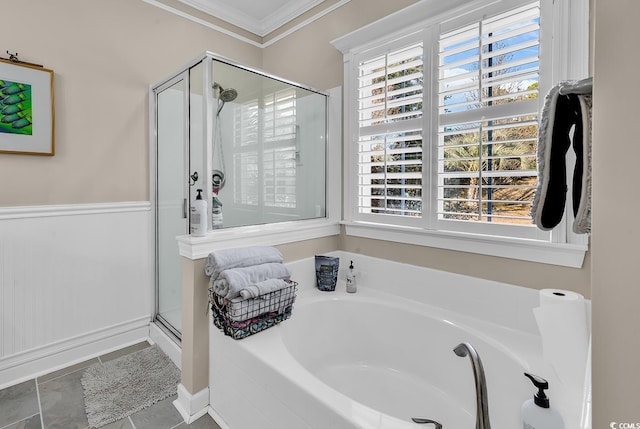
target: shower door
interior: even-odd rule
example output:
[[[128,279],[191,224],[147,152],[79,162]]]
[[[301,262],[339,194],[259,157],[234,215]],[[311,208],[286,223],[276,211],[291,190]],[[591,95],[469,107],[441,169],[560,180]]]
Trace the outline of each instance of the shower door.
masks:
[[[187,76],[182,74],[167,82],[156,90],[156,177],[156,319],[178,338],[180,338],[181,326],[181,264],[176,237],[188,233],[186,198],[188,185],[185,183],[187,135],[186,113],[188,104],[187,91]]]

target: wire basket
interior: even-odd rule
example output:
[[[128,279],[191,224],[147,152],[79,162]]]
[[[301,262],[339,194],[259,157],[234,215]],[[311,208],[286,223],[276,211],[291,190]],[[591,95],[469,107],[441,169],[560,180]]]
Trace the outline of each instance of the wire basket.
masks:
[[[214,325],[227,335],[235,339],[241,339],[274,326],[287,319],[291,316],[294,301],[295,301],[298,283],[293,281],[289,281],[289,286],[254,298],[246,299],[239,297],[228,300],[212,292],[210,298]]]

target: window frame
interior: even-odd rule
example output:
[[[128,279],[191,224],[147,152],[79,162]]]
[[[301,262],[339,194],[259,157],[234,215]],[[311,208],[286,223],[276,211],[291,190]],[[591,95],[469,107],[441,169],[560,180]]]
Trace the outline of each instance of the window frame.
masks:
[[[566,210],[562,223],[550,233],[531,228],[493,224],[438,220],[435,212],[438,181],[436,163],[438,127],[437,91],[437,46],[441,33],[524,5],[531,4],[531,0],[476,1],[452,0],[445,6],[434,0],[424,0],[332,42],[344,54],[345,98],[344,127],[345,131],[344,158],[344,223],[346,235],[378,239],[572,267],[581,267],[588,247],[588,237],[571,232],[572,210]],[[358,88],[357,81],[360,62],[420,41],[424,44],[424,103],[429,105],[423,109],[423,162],[428,168],[422,169],[431,181],[423,184],[423,216],[417,220],[406,216],[390,217],[358,212],[358,155],[357,151],[358,129]],[[540,43],[544,58],[540,63],[539,103],[541,107],[544,96],[553,84],[561,80],[584,78],[588,73],[589,12],[587,0],[579,0],[571,3],[540,0],[540,14],[541,18]],[[519,229],[527,230],[529,234],[518,234]],[[569,164],[568,172],[573,171]]]

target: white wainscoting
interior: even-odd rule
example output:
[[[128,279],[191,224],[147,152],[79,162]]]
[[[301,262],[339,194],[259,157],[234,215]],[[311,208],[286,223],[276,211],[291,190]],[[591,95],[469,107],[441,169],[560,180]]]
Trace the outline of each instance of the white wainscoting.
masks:
[[[0,388],[83,360],[148,338],[153,298],[153,267],[152,214],[149,202],[116,203],[0,208]]]

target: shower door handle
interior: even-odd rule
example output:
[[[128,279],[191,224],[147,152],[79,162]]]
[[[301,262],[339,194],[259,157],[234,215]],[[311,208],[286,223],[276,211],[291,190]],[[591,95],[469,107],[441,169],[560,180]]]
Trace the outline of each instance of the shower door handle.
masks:
[[[187,219],[188,215],[187,210],[187,200],[185,197],[183,200],[183,219]]]

